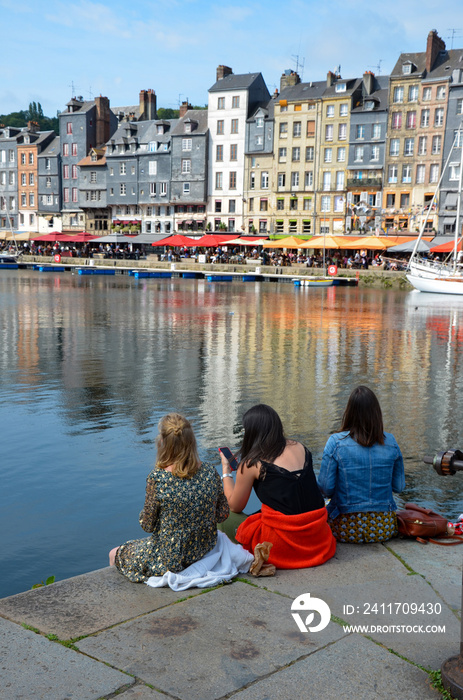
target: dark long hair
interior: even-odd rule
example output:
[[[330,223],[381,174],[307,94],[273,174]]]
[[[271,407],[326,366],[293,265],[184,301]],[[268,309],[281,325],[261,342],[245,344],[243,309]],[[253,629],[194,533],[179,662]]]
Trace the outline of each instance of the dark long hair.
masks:
[[[281,420],[279,416],[275,410],[269,406],[264,404],[260,404],[253,407],[246,412],[243,417],[244,436],[240,451],[241,464],[250,467],[257,464],[263,459],[270,462],[274,461],[284,450],[287,444]]]
[[[376,443],[380,444],[384,444],[384,434],[382,412],[378,399],[372,390],[365,386],[360,385],[352,391],[343,415],[341,431],[349,431],[350,436],[359,444],[363,446],[370,447]]]

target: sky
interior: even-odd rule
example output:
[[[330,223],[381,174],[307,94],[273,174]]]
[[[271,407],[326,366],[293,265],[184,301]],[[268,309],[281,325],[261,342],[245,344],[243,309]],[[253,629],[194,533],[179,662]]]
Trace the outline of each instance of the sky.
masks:
[[[138,104],[140,89],[155,89],[158,107],[175,108],[184,100],[199,106],[207,104],[208,90],[215,82],[217,65],[230,66],[235,74],[261,72],[271,94],[279,87],[281,73],[287,69],[298,70],[303,81],[325,80],[328,71],[340,67],[343,78],[360,77],[367,69],[384,76],[390,73],[401,52],[425,51],[428,32],[434,28],[450,48],[463,48],[463,17],[460,0],[448,0],[443,6],[431,0],[259,0],[232,3],[226,0],[219,3],[206,0],[70,0],[0,0],[3,67],[0,83],[0,114],[27,109],[30,102],[40,102],[45,115],[50,117],[63,110],[72,96],[82,96],[87,100],[101,94],[108,97],[112,107]]]

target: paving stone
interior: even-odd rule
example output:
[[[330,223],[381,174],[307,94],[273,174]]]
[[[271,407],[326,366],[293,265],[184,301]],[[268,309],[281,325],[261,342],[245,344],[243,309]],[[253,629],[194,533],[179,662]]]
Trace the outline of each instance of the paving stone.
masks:
[[[154,689],[150,688],[145,685],[137,685],[117,695],[117,700],[161,700],[165,699],[172,700],[171,696],[166,695]],[[98,700],[106,700],[106,698],[102,698]]]
[[[185,700],[212,700],[237,690],[263,675],[273,672],[298,658],[302,657],[343,636],[343,630],[333,623],[319,633],[300,633],[291,615],[288,598],[237,581],[233,585],[211,591],[80,641],[77,646],[86,653],[127,671],[160,690]]]
[[[294,700],[294,698],[341,698],[345,700],[390,700],[392,698],[403,698],[407,700],[437,700],[441,695],[429,685],[429,676],[424,672],[390,653],[379,646],[361,637],[349,636],[316,652],[308,657],[269,677],[234,695],[233,700],[280,700]]]
[[[422,545],[412,540],[400,539],[394,539],[386,544],[398,555],[415,571],[421,574],[454,610],[461,610],[462,590],[463,544],[451,547],[446,547],[432,544]]]
[[[4,619],[0,619],[0,698],[6,700],[95,700],[132,684],[134,679],[101,663],[60,645]]]
[[[143,584],[134,584],[124,577],[113,566],[55,583],[45,587],[6,598],[0,599],[0,615],[17,623],[25,622],[46,634],[53,633],[61,639],[69,639],[93,633],[121,622],[158,609],[188,595],[195,595],[199,593],[199,588],[186,592],[176,593],[167,588],[155,589]]]

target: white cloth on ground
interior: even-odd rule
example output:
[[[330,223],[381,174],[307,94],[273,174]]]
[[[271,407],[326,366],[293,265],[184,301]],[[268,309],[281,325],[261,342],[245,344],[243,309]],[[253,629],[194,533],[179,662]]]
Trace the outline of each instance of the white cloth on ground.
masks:
[[[162,576],[152,576],[145,583],[152,587],[160,587],[169,586],[172,590],[180,591],[193,587],[203,588],[217,585],[224,581],[229,581],[240,573],[247,573],[255,557],[238,544],[234,544],[224,533],[218,531],[218,538],[215,547],[202,558],[179,573],[167,572]]]

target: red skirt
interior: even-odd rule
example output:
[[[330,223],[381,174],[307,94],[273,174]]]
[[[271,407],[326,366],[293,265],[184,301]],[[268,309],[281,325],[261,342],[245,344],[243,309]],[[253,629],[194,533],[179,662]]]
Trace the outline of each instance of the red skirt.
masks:
[[[236,539],[248,552],[253,552],[256,545],[265,541],[271,542],[273,546],[271,550],[268,562],[280,569],[293,569],[306,568],[321,565],[335,555],[336,541],[327,522],[327,511],[325,507],[314,511],[296,515],[285,515],[263,504],[260,512],[250,516],[237,528]]]

